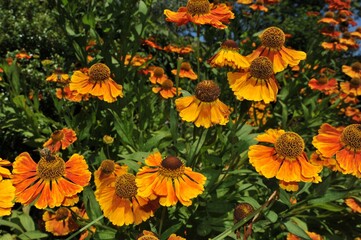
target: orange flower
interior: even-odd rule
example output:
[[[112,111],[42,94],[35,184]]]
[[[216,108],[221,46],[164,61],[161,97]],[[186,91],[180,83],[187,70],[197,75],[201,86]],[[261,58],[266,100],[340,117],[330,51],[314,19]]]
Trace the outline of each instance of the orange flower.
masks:
[[[220,92],[220,88],[214,81],[210,80],[205,80],[197,84],[195,91],[195,95],[191,96],[182,97],[175,100],[176,109],[177,109],[182,120],[189,122],[193,122],[198,127],[202,126],[203,127],[208,128],[215,124],[223,125],[227,124],[229,120],[229,116],[231,112],[230,108],[218,99]]]
[[[193,50],[191,46],[179,47],[171,44],[166,46],[165,46],[163,50],[170,52],[172,52],[180,54],[187,54],[191,52],[193,52]]]
[[[318,79],[313,78],[308,82],[308,86],[313,90],[317,90],[323,92],[328,95],[329,94],[336,90],[338,86],[337,83],[336,79],[334,78],[329,79],[325,74],[321,74]]]
[[[361,27],[357,27],[355,31],[350,33],[352,37],[359,39],[361,39]]]
[[[238,45],[235,41],[231,40],[226,40],[226,41],[222,43],[220,48],[218,52],[210,58],[207,62],[213,67],[221,67],[228,66],[233,68],[234,69],[247,68],[251,65],[250,64],[246,58],[239,53],[239,49]]]
[[[182,62],[180,68],[179,77],[182,78],[188,78],[192,80],[196,80],[198,78],[197,74],[193,71],[189,62]],[[177,69],[174,69],[170,72],[172,72],[172,74],[177,75]]]
[[[152,59],[152,55],[147,55],[149,56],[144,57],[138,54],[134,55],[127,54],[125,57],[124,61],[124,65],[128,65],[130,64],[135,67],[141,67],[145,66],[150,59]]]
[[[334,12],[330,11],[329,11],[325,13],[323,18],[318,21],[318,23],[325,23],[333,25],[337,25],[338,23],[338,21],[334,19],[335,15]]]
[[[154,41],[155,40],[151,38],[149,39],[143,40],[142,44],[145,45],[146,45],[155,49],[159,50],[163,50],[163,48],[155,43]]]
[[[313,144],[319,151],[324,157],[331,157],[336,156],[336,161],[340,168],[339,171],[345,174],[351,174],[359,178],[361,177],[361,124],[352,124],[346,127],[342,127],[336,128],[326,123],[322,124],[318,132],[319,134],[313,138]]]
[[[28,206],[34,201],[37,208],[42,209],[47,207],[51,208],[62,205],[63,201],[68,197],[72,197],[83,190],[83,187],[87,185],[92,174],[88,171],[88,166],[83,156],[78,154],[73,154],[67,162],[58,156],[49,154],[45,156],[42,156],[39,162],[35,163],[28,152],[24,152],[17,156],[13,165],[13,183],[16,189],[16,201]]]
[[[261,41],[262,45],[255,50],[249,55],[247,57],[250,62],[251,62],[256,58],[260,56],[265,56],[269,58],[273,64],[273,69],[275,73],[282,71],[289,65],[292,66],[298,65],[300,61],[306,59],[306,53],[302,51],[298,51],[284,47],[285,39],[285,35],[283,31],[279,28],[275,27],[270,27],[265,29],[260,36]]]
[[[353,212],[357,213],[361,213],[361,203],[357,200],[354,198],[348,198],[344,200],[347,206],[350,207]]]
[[[154,87],[153,86],[152,90],[154,93],[158,93],[165,99],[172,98],[177,94],[177,90],[172,81],[168,79],[166,79],[160,83],[160,86]],[[181,93],[181,88],[178,88],[178,95],[182,94]]]
[[[137,225],[153,216],[155,211],[159,207],[155,202],[141,196],[138,191],[135,180],[135,176],[124,171],[126,168],[120,166],[109,160],[105,160],[109,161],[101,165],[99,169],[94,174],[96,186],[95,196],[100,205],[105,217],[106,217],[115,225],[120,226],[132,224]]]
[[[192,199],[201,194],[204,190],[204,186],[206,179],[206,177],[199,173],[193,172],[191,168],[185,166],[183,162],[178,158],[173,156],[169,156],[162,160],[162,155],[158,151],[150,155],[144,160],[147,165],[140,169],[136,176],[136,183],[138,187],[138,194],[143,197],[154,199],[159,198],[160,205],[165,206],[172,206],[176,205],[178,201],[185,206],[190,206],[192,203]]]
[[[309,237],[313,240],[323,240],[324,238],[320,235],[316,233],[312,232],[305,231]],[[304,238],[301,238],[293,234],[289,233],[288,232],[287,239],[285,240],[301,240]]]
[[[342,82],[340,83],[340,87],[342,91],[348,95],[353,96],[351,97],[360,96],[361,94],[361,79],[357,77],[354,78],[353,77],[350,81]]]
[[[110,103],[116,101],[118,96],[123,98],[122,86],[116,83],[110,76],[110,71],[109,67],[104,64],[100,63],[96,63],[90,67],[88,73],[84,73],[80,71],[75,71],[72,76],[69,86],[71,91],[75,90],[81,94],[88,94],[96,96],[100,99]]]
[[[9,215],[11,214],[11,210],[14,205],[15,192],[15,188],[13,185],[11,180],[0,180],[0,190],[1,188],[0,195],[0,217],[4,216]]]
[[[135,239],[138,240],[159,240],[159,239],[156,234],[155,234],[152,232],[146,230],[142,230],[144,231]],[[168,238],[167,240],[186,240],[186,239],[176,235],[177,234],[171,234]]]
[[[244,99],[252,101],[264,101],[265,103],[269,103],[276,100],[278,89],[278,84],[274,76],[273,68],[272,63],[267,57],[262,56],[254,59],[251,63],[250,68],[244,71],[238,72],[228,72],[227,76],[231,90],[232,89],[238,100],[242,100]]]
[[[6,166],[7,167],[12,165],[10,161],[0,158],[0,181],[4,179],[2,178],[10,178],[11,174],[11,173],[8,169],[3,167],[4,166]]]
[[[84,101],[89,100],[89,94],[81,94],[79,93],[75,90],[71,91],[69,85],[67,85],[62,88],[57,88],[56,91],[56,97],[59,99],[63,99],[63,98],[69,101],[76,102]]]
[[[79,229],[79,225],[76,223],[76,219],[73,218],[72,213],[73,211],[73,214],[80,215],[80,210],[76,207],[72,207],[70,211],[68,208],[62,207],[58,209],[54,212],[55,213],[49,211],[45,211],[42,218],[45,223],[45,227],[46,231],[51,232],[53,235],[58,236],[65,236],[72,232],[77,231],[75,230]]]
[[[259,102],[253,102],[252,106],[249,108],[248,112],[249,120],[246,122],[252,126],[261,126],[265,125],[267,121],[272,115],[270,110],[266,107],[269,106],[262,101]]]
[[[322,42],[321,45],[324,49],[334,51],[347,51],[348,49],[349,48],[345,45],[340,43],[339,40],[340,39],[335,38],[331,41],[333,42]]]
[[[55,82],[65,84],[69,83],[70,79],[68,74],[65,74],[60,68],[54,70],[52,75],[46,78],[46,81],[53,82]]]
[[[260,142],[271,144],[271,146],[261,145],[254,145],[249,148],[248,154],[250,163],[255,167],[256,171],[267,178],[275,177],[282,182],[280,182],[281,187],[285,187],[289,184],[293,185],[298,182],[313,182],[317,183],[321,181],[321,177],[317,174],[322,170],[322,166],[315,166],[308,162],[307,156],[304,150],[304,141],[297,133],[291,132],[286,132],[282,130],[269,129],[263,134],[258,135],[256,139]]]
[[[66,128],[61,129],[63,130],[57,130],[53,132],[50,139],[43,144],[43,147],[47,147],[51,152],[57,152],[61,149],[63,150],[65,149],[77,140],[76,134],[74,130]]]
[[[264,1],[262,0],[257,0],[255,3],[249,6],[252,10],[257,11],[261,11],[268,12],[268,8],[264,6]]]
[[[31,57],[26,51],[25,49],[21,49],[23,50],[19,50],[21,51],[14,56],[18,59],[30,59]]]
[[[318,150],[314,152],[313,152],[310,157],[310,163],[312,163],[314,165],[321,166],[329,168],[333,171],[339,171],[339,168],[336,161],[333,157],[324,157]]]
[[[167,75],[164,73],[164,69],[161,67],[156,67],[153,69],[148,69],[151,75],[150,74],[149,80],[150,80],[152,84],[161,83],[168,79]]]
[[[220,4],[216,5],[210,4],[208,0],[188,0],[186,7],[180,7],[176,13],[172,11],[167,9],[164,12],[167,21],[177,23],[178,26],[186,24],[189,22],[192,22],[199,25],[209,24],[216,28],[223,29],[228,27],[224,25],[229,23],[230,19],[234,19],[234,15],[230,8],[225,4]]]
[[[342,72],[346,74],[348,76],[352,78],[361,78],[361,63],[359,62],[354,62],[351,66],[343,65],[342,68]]]

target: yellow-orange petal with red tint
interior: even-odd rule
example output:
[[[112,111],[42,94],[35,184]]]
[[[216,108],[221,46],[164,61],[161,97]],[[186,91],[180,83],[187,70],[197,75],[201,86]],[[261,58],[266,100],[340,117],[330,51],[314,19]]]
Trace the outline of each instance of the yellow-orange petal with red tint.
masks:
[[[331,124],[323,123],[318,131],[318,135],[313,137],[313,139],[312,143],[314,147],[318,149],[318,150],[324,157],[328,157],[329,158],[335,155],[343,146],[340,139],[343,129],[341,128],[336,128],[330,125]]]
[[[351,208],[352,212],[361,213],[361,203],[354,198],[350,197],[352,198],[348,198],[344,200],[344,201],[349,208]]]
[[[65,236],[72,232],[76,231],[80,226],[76,223],[76,219],[73,218],[72,213],[76,214],[74,215],[79,215],[79,210],[77,207],[73,207],[72,206],[71,211],[67,208],[62,207],[62,208],[57,209],[55,212],[45,211],[42,217],[44,222],[45,222],[45,227],[46,231],[51,233],[55,236]]]
[[[47,148],[52,152],[56,152],[60,150],[60,148],[63,150],[70,146],[73,143],[77,140],[76,134],[74,130],[66,128],[62,128],[64,129],[54,131],[51,135],[50,139],[46,141],[42,146]]]
[[[298,191],[299,187],[299,183],[297,182],[287,182],[280,180],[279,183],[280,188],[281,188],[287,191],[294,192]]]
[[[10,178],[11,174],[10,170],[6,168],[4,168],[6,167],[8,167],[12,165],[10,161],[0,158],[0,181],[4,178]],[[3,166],[4,166],[6,166],[4,167]]]
[[[0,217],[9,215],[11,214],[11,210],[14,205],[15,192],[15,188],[12,183],[11,180],[1,180],[0,183],[0,190],[1,188],[0,195]]]

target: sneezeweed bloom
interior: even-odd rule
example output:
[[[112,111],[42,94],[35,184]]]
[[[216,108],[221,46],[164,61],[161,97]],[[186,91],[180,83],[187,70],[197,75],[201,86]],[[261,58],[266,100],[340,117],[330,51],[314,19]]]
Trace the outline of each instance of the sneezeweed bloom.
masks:
[[[361,95],[361,78],[356,77],[354,78],[353,78],[349,81],[342,82],[340,83],[340,87],[341,91],[345,93],[350,96],[354,97],[359,96]]]
[[[122,86],[118,84],[111,78],[111,74],[110,70],[108,66],[102,63],[96,63],[90,67],[88,72],[84,73],[81,71],[76,71],[72,74],[70,85],[69,83],[70,90],[75,90],[81,94],[89,94],[97,97],[100,99],[110,103],[116,101],[118,97],[123,97]]]
[[[334,92],[338,87],[337,80],[334,78],[330,78],[326,75],[325,74],[321,74],[316,80],[316,78],[312,78],[308,83],[308,86],[313,90],[317,90],[322,92],[328,95]]]
[[[276,177],[276,179],[280,180],[280,186],[287,189],[289,184],[291,185],[290,189],[293,191],[297,190],[294,186],[299,182],[312,182],[317,183],[321,181],[321,177],[317,174],[322,170],[322,166],[315,166],[308,162],[308,158],[304,150],[305,145],[303,140],[297,133],[291,132],[286,132],[282,130],[269,129],[263,134],[258,135],[256,139],[262,143],[272,144],[269,146],[259,144],[250,146],[248,154],[250,163],[254,166],[257,172],[267,178],[271,178]]]
[[[159,240],[158,236],[154,233],[150,231],[144,230],[143,231],[136,239],[137,240]],[[177,234],[171,234],[168,238],[167,240],[186,240],[186,239],[176,235]]]
[[[146,39],[142,41],[142,44],[158,50],[163,50],[163,48],[156,43],[153,38],[148,38],[150,39]]]
[[[350,208],[351,208],[352,212],[359,213],[361,213],[361,202],[357,200],[354,198],[348,198],[344,200],[346,205]]]
[[[4,167],[8,167],[12,165],[10,161],[0,158],[0,181],[4,179],[2,178],[10,178],[11,174],[10,170]]]
[[[4,180],[0,180],[0,190],[1,188],[0,195],[0,217],[9,215],[11,214],[11,210],[14,205],[15,192],[15,188],[12,183],[12,181],[7,179],[6,180],[2,179]]]
[[[339,171],[340,169],[336,161],[333,157],[325,157],[317,150],[311,154],[310,158],[310,162],[311,164],[321,166],[326,167],[332,170],[333,171]]]
[[[19,50],[21,51],[14,56],[18,59],[30,59],[31,57],[27,52],[25,49],[21,49],[23,50]]]
[[[238,45],[235,41],[231,40],[226,40],[226,41],[222,43],[220,48],[215,55],[212,56],[207,62],[213,67],[223,67],[228,66],[233,68],[234,69],[249,68],[250,64],[246,58],[239,53],[239,49]]]
[[[165,73],[163,68],[161,67],[156,67],[148,72],[150,72],[150,75],[149,80],[150,80],[152,84],[161,83],[169,78],[167,76]]]
[[[257,11],[259,11],[268,12],[268,8],[266,7],[265,6],[264,1],[262,0],[257,0],[257,1],[249,6],[252,10]]]
[[[265,56],[269,58],[273,64],[273,69],[275,73],[282,71],[289,65],[292,66],[298,65],[300,61],[306,59],[306,53],[302,51],[298,51],[288,48],[284,46],[285,40],[285,34],[280,28],[276,27],[270,27],[265,29],[260,36],[261,41],[262,45],[255,50],[249,55],[247,57],[250,62],[251,62],[255,59],[260,56]]]
[[[349,48],[345,45],[341,43],[340,44],[339,38],[334,38],[330,41],[332,42],[322,42],[321,45],[324,49],[334,51],[347,51],[348,49]]]
[[[153,216],[158,206],[154,201],[151,201],[147,198],[142,197],[137,193],[138,189],[135,182],[135,175],[123,171],[127,168],[122,167],[117,164],[112,164],[110,160],[106,160],[106,162],[103,161],[100,167],[94,175],[96,186],[95,196],[100,205],[105,217],[106,217],[115,225],[120,226],[132,224],[137,225]]]
[[[166,99],[173,98],[177,93],[177,88],[175,87],[174,86],[173,82],[169,79],[165,79],[167,80],[163,80],[158,86],[152,88],[152,90],[154,93],[158,93],[160,94],[162,98]],[[182,94],[181,93],[181,88],[178,88],[178,95]]]
[[[57,152],[61,149],[64,150],[77,140],[76,134],[74,130],[66,128],[62,128],[64,129],[54,131],[51,135],[50,139],[46,141],[42,146],[47,148],[52,152]]]
[[[247,203],[239,203],[234,209],[233,216],[234,216],[233,220],[234,224],[235,224],[241,221],[254,211],[254,210],[253,206]],[[248,225],[244,227],[244,231],[243,233],[244,239],[247,239],[248,237],[251,233],[252,228],[249,220],[246,224]],[[236,231],[237,240],[241,238],[241,236],[240,228],[239,227]]]
[[[83,156],[78,154],[73,154],[66,163],[60,156],[50,154],[42,155],[39,162],[36,164],[28,152],[24,152],[17,156],[13,165],[13,172],[12,180],[16,190],[16,202],[20,202],[21,204],[28,205],[34,202],[36,207],[40,209],[43,209],[47,207],[53,208],[59,206],[69,198],[74,198],[74,196],[82,191],[84,186],[88,185],[91,175],[88,166]]]
[[[343,65],[342,68],[342,72],[346,74],[348,76],[352,78],[361,78],[361,63],[359,62],[355,62],[350,65],[352,66]]]
[[[278,90],[278,84],[274,76],[273,68],[272,63],[267,57],[262,56],[254,59],[251,63],[250,68],[244,71],[238,72],[229,72],[227,76],[230,87],[233,91],[235,95],[238,100],[242,100],[244,99],[252,101],[264,101],[265,103],[269,103],[275,101],[277,96]]]
[[[358,49],[359,47],[359,46],[356,41],[351,35],[349,32],[344,32],[342,36],[339,41],[340,41],[340,43],[345,45],[349,47],[351,49]]]
[[[46,81],[51,82],[55,82],[65,84],[69,83],[70,79],[68,74],[65,74],[62,70],[58,68],[53,71],[52,75],[46,78]]]
[[[129,64],[133,66],[134,67],[144,67],[146,66],[148,61],[152,59],[153,56],[151,55],[146,56],[142,56],[139,54],[133,55],[127,54],[124,59],[124,65],[129,65]]]
[[[307,231],[305,231],[309,237],[313,240],[323,240],[324,238],[320,235],[316,233]],[[286,240],[301,240],[304,238],[301,238],[291,233],[288,233],[287,238]]]
[[[203,25],[207,24],[211,25],[216,28],[221,29],[227,28],[226,24],[229,24],[230,19],[234,19],[234,15],[230,8],[225,3],[214,5],[207,0],[188,0],[186,7],[180,7],[176,13],[167,9],[163,11],[166,16],[166,21],[173,22],[179,26],[192,22],[198,25]]]
[[[156,152],[148,156],[145,160],[146,166],[140,169],[136,176],[136,183],[138,187],[138,194],[144,198],[159,199],[160,205],[168,207],[176,205],[178,201],[185,206],[190,206],[192,203],[192,199],[201,194],[204,190],[204,186],[206,179],[206,177],[200,173],[193,172],[191,168],[185,166],[183,162],[178,158],[173,156],[169,156],[163,159],[159,152]]]
[[[57,88],[56,91],[56,97],[59,99],[65,99],[69,101],[76,102],[85,101],[89,100],[89,94],[81,94],[79,93],[75,90],[71,91],[69,85],[66,85],[62,88]]]
[[[179,77],[182,78],[188,78],[192,80],[196,80],[198,78],[197,74],[193,71],[191,66],[189,62],[182,62],[180,68]],[[177,69],[174,69],[170,72],[172,72],[172,74],[177,75]]]
[[[185,46],[181,47],[171,44],[168,45],[163,48],[164,51],[176,53],[181,54],[187,54],[193,52],[194,52],[194,51],[191,46]]]
[[[231,112],[230,108],[218,99],[220,95],[220,88],[214,81],[210,80],[205,80],[199,83],[198,83],[195,89],[195,95],[191,96],[182,97],[175,100],[176,108],[179,114],[183,121],[192,122],[198,127],[202,126],[203,127],[208,128],[216,124],[224,125],[228,123],[229,119],[229,116]]]
[[[352,37],[353,37],[360,40],[361,38],[361,27],[357,27],[355,31],[350,33]]]
[[[330,11],[329,11],[325,13],[323,18],[322,18],[317,22],[320,23],[325,23],[329,24],[336,25],[339,23],[337,22],[339,21],[335,20],[335,16],[334,12]]]
[[[79,225],[76,222],[72,215],[72,212],[77,215],[80,215],[80,210],[76,207],[72,207],[70,211],[69,209],[64,207],[60,207],[60,208],[55,211],[56,212],[45,211],[42,217],[44,222],[45,222],[45,228],[47,232],[51,232],[54,236],[65,236],[79,229]]]
[[[324,157],[333,157],[334,155],[341,172],[345,174],[351,174],[357,177],[357,178],[361,178],[361,124],[351,124],[346,127],[342,127],[336,128],[330,125],[331,124],[323,123],[318,131],[318,135],[313,137],[313,144]]]

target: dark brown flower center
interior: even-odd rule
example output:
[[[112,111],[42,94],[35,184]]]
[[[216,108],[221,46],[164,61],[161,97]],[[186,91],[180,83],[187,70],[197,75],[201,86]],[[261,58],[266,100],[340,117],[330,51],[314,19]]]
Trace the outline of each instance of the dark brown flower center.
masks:
[[[279,50],[281,49],[285,42],[285,35],[283,31],[280,28],[276,27],[268,27],[261,35],[261,41],[263,46],[274,49]]]
[[[355,31],[361,33],[361,27],[357,27]]]
[[[118,196],[124,198],[131,198],[137,195],[137,187],[135,181],[135,176],[131,174],[127,173],[122,175],[121,175],[116,178],[115,187],[115,191]]]
[[[324,16],[326,18],[334,18],[335,14],[333,13],[335,12],[329,11],[325,13]]]
[[[162,176],[164,176],[172,178],[176,178],[180,176],[184,173],[184,167],[185,169],[183,162],[178,158],[173,156],[169,156],[162,160],[159,172]]]
[[[264,0],[258,0],[254,3],[257,5],[264,5]]]
[[[89,74],[90,81],[96,82],[103,82],[108,79],[110,78],[110,71],[109,67],[102,63],[96,63],[90,67],[88,74]]]
[[[193,16],[196,15],[204,15],[209,13],[210,11],[210,4],[208,0],[188,0],[187,7],[186,5],[187,11],[188,13]]]
[[[159,78],[161,78],[162,77],[164,73],[164,69],[160,67],[156,67],[154,70],[154,77]]]
[[[359,87],[361,83],[361,79],[357,77],[356,78],[352,78],[350,81],[350,86],[353,88],[357,88]]]
[[[361,63],[360,62],[356,62],[351,65],[352,70],[356,72],[360,72],[361,70]]]
[[[344,129],[341,136],[341,142],[347,147],[354,151],[361,151],[361,125],[359,124],[351,124]]]
[[[66,217],[67,219],[70,213],[69,209],[65,208],[66,207],[62,207],[58,209],[55,213],[55,218],[57,221],[61,221],[66,219]]]
[[[220,88],[214,81],[210,80],[203,80],[202,82],[198,83],[195,89],[195,94],[196,98],[203,102],[212,102],[218,99],[218,98],[220,94]]]
[[[235,41],[231,40],[227,40],[225,41],[221,44],[222,49],[223,48],[232,49],[239,49],[238,45]]]
[[[172,89],[174,85],[172,81],[168,79],[164,81],[163,82],[161,85],[163,89],[168,90]]]
[[[295,158],[301,155],[304,150],[304,146],[305,146],[303,139],[296,133],[292,132],[287,132],[278,137],[275,144],[275,147],[277,154],[285,158]]]
[[[340,13],[339,14],[339,18],[346,19],[347,18],[347,14],[343,12],[342,12]]]
[[[254,210],[253,206],[247,203],[241,203],[237,205],[234,210],[234,218],[235,222],[239,222],[252,212],[254,211]]]
[[[52,139],[54,143],[59,141],[63,140],[64,136],[64,134],[62,130],[57,130],[53,132],[51,136],[51,140]]]
[[[251,62],[250,69],[250,73],[252,77],[259,79],[269,79],[273,74],[273,67],[272,63],[267,57],[261,56],[256,58]]]
[[[181,65],[180,69],[181,68],[183,70],[187,71],[191,70],[191,64],[190,66],[189,62],[182,62]]]
[[[318,79],[318,83],[322,85],[326,84],[327,82],[328,84],[328,78],[325,74],[321,74],[319,78]]]
[[[102,173],[106,174],[110,174],[114,172],[115,168],[115,164],[113,160],[106,159],[101,162],[100,169]]]
[[[63,159],[57,156],[55,156],[51,158],[46,158],[42,157],[39,162],[37,166],[37,173],[39,177],[40,178],[44,180],[53,180],[63,176],[65,172],[65,163]]]

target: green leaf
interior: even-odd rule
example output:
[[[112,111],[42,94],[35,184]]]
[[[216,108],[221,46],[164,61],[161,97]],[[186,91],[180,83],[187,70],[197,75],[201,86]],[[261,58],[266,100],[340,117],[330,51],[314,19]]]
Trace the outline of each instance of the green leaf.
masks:
[[[343,199],[347,196],[347,192],[343,192],[337,191],[339,192],[332,191],[328,191],[330,192],[325,192],[327,193],[323,196],[319,198],[309,200],[308,202],[311,204],[319,204],[331,202],[336,200]]]
[[[189,151],[189,158],[188,158],[190,162],[192,162],[194,158],[200,151],[205,141],[208,130],[208,129],[203,130],[202,128],[203,131],[201,136],[195,141],[193,143]]]
[[[18,238],[25,240],[32,239],[36,239],[47,238],[48,236],[48,234],[41,232],[37,230],[35,231],[30,231],[23,233],[17,237],[20,237]]]
[[[31,216],[27,214],[23,213],[18,216],[21,223],[25,230],[29,232],[30,231],[34,231],[35,229],[35,225],[33,220]]]
[[[162,233],[161,238],[160,236],[160,240],[165,240],[172,234],[179,230],[183,224],[181,223],[177,223],[179,224],[176,224],[170,227]]]
[[[5,234],[1,236],[0,235],[0,240],[14,240],[14,237],[10,234],[6,233],[8,234]]]
[[[97,219],[98,217],[102,215],[102,212],[98,203],[95,198],[94,192],[91,188],[90,186],[86,186],[83,191],[83,203],[84,201],[86,211],[90,219],[93,220]],[[103,219],[99,220],[100,223],[103,223]]]
[[[115,239],[116,232],[115,232],[108,230],[99,230],[98,232],[98,229],[95,233],[95,234],[94,238],[96,239],[109,240],[107,239],[111,240]]]
[[[284,223],[285,226],[289,232],[302,238],[306,240],[312,240],[304,230],[294,223],[292,222],[294,221],[288,221]]]
[[[17,230],[21,232],[22,234],[24,231],[19,225],[12,222],[6,220],[0,219],[0,226],[6,226]]]
[[[95,28],[95,18],[94,13],[90,12],[86,13],[84,16],[83,14],[82,21],[83,23],[90,26],[91,28]]]
[[[275,212],[270,210],[271,211],[265,212],[265,216],[267,219],[273,223],[277,222],[278,218],[278,216]]]
[[[164,128],[164,129],[157,131],[152,134],[153,135],[144,145],[144,151],[149,151],[153,149],[158,147],[162,139],[169,138],[171,138],[171,134],[168,128]]]
[[[139,1],[139,6],[138,11],[144,15],[147,15],[148,9],[147,5],[143,2],[145,1]]]

